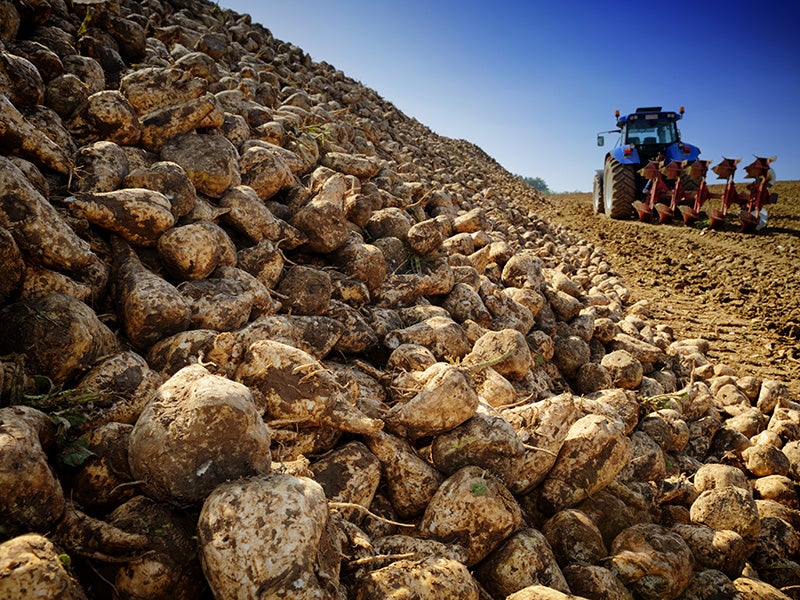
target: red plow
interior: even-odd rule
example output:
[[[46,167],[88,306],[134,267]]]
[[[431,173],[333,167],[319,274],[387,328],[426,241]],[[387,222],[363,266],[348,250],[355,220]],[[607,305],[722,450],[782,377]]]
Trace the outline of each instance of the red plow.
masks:
[[[777,157],[756,157],[752,163],[744,167],[746,178],[753,179],[741,192],[734,182],[734,175],[741,160],[725,158],[711,169],[718,178],[725,181],[724,191],[717,193],[709,191],[707,179],[710,161],[699,159],[692,161],[651,161],[638,172],[647,182],[644,191],[644,199],[632,202],[640,220],[648,222],[669,223],[679,219],[687,226],[707,219],[709,228],[723,229],[729,224],[729,215],[737,206],[740,231],[753,232],[762,229],[766,224],[767,219],[766,204],[776,203],[777,195],[769,191],[776,177],[770,165]],[[710,207],[710,200],[719,200],[718,206]],[[702,212],[705,205],[705,218]]]

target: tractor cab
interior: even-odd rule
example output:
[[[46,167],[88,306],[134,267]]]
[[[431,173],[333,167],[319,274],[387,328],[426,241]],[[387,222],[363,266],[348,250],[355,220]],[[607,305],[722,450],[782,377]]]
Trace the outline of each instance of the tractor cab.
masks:
[[[677,121],[681,118],[684,111],[682,106],[679,113],[672,111],[662,111],[660,107],[647,107],[643,108],[637,108],[635,113],[624,116],[617,115],[617,125],[620,129],[620,141],[622,145],[635,148],[639,156],[639,163],[644,164],[659,157],[664,160],[668,147],[680,141],[680,132],[677,126]]]
[[[604,132],[597,136],[597,146],[603,146],[605,142],[603,133],[615,133],[620,134],[613,153],[623,164],[631,164],[644,165],[653,160],[695,160],[699,154],[699,150],[687,144],[682,144],[677,121],[681,119],[685,110],[681,106],[679,112],[671,111],[663,111],[661,107],[640,107],[633,113],[621,116],[618,109],[615,114],[618,129]]]

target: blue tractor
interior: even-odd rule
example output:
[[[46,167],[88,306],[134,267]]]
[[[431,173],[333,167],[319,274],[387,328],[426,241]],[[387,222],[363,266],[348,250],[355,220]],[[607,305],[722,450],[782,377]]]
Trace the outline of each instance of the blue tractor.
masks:
[[[639,171],[651,162],[666,164],[671,162],[694,161],[700,154],[699,148],[682,142],[677,124],[684,114],[684,108],[680,107],[679,112],[663,111],[661,107],[643,107],[630,114],[621,116],[618,109],[615,114],[618,129],[599,133],[597,137],[597,146],[604,146],[604,133],[619,133],[620,137],[615,147],[605,155],[604,169],[595,172],[593,187],[593,206],[595,213],[604,213],[615,219],[625,219],[634,215],[634,204],[645,197],[649,180]],[[682,183],[686,189],[696,189],[697,183],[687,176]]]

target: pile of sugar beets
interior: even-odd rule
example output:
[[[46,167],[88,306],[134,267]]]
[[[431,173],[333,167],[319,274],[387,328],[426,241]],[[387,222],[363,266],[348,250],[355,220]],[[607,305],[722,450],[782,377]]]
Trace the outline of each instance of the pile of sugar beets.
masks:
[[[535,216],[544,199],[472,144],[439,136],[325,62],[319,63],[248,18],[202,0],[0,0],[0,598],[21,598],[537,599],[800,598],[797,478],[800,474],[800,404],[780,381],[761,381],[709,360],[706,340],[674,340],[669,327],[650,322],[646,302],[629,305],[629,292],[596,247]]]

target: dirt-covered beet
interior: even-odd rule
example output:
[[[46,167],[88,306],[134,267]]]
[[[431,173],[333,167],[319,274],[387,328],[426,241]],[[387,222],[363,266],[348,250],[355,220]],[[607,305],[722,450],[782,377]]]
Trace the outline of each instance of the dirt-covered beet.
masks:
[[[14,352],[24,354],[33,373],[49,377],[56,385],[69,381],[99,358],[116,351],[120,343],[111,331],[84,302],[63,294],[51,294],[40,298],[20,300],[7,305],[0,310],[0,352],[7,354]]]
[[[0,487],[3,491],[0,502],[0,514],[3,518],[3,530],[7,533],[48,530],[60,517],[64,509],[64,497],[61,484],[48,462],[46,452],[55,443],[56,431],[55,426],[48,416],[40,411],[28,406],[0,408]]]
[[[494,597],[505,597],[530,585],[541,584],[559,591],[566,592],[570,589],[557,563],[547,539],[540,531],[532,528],[523,528],[508,539],[502,547],[492,552],[480,565],[476,571],[476,577]]]
[[[189,599],[198,597],[207,591],[207,586],[196,558],[195,519],[165,504],[156,502],[144,496],[136,496],[117,507],[109,516],[110,523],[123,530],[147,536],[149,551],[142,554],[135,559],[118,565],[113,565],[109,570],[113,575],[114,588],[120,593],[130,597],[145,596],[155,599]]]
[[[231,479],[270,471],[269,430],[259,416],[249,388],[241,384],[210,373],[197,363],[181,369],[161,386],[142,412],[130,434],[128,453],[132,475],[140,481],[151,498],[180,505],[201,502],[218,484]]]
[[[0,594],[9,600],[24,600],[34,594],[38,597],[49,598],[62,598],[66,600],[84,600],[88,597],[70,574],[61,559],[61,555],[53,543],[44,536],[36,534],[25,534],[0,543]]]
[[[424,597],[432,588],[447,597],[460,598],[467,600],[476,600],[481,597],[479,587],[463,563],[458,561],[441,557],[433,556],[415,560],[400,560],[380,569],[372,571],[358,587],[356,598],[366,600],[367,598],[390,597],[396,589],[402,589],[404,593],[413,594],[407,597]]]
[[[465,564],[472,566],[484,558],[506,538],[522,525],[522,512],[514,498],[501,482],[478,467],[470,466],[461,469],[443,482],[429,503],[419,527],[422,535],[443,541],[453,541],[466,548],[469,554]]]
[[[626,529],[616,537],[610,548],[611,555],[610,564],[622,581],[626,583],[639,596],[646,599],[663,599],[667,600],[677,598],[689,584],[693,566],[693,554],[681,536],[659,525],[647,524],[639,524]]]
[[[326,582],[316,570],[318,552],[323,552],[328,510],[322,486],[312,480],[279,473],[273,473],[265,477],[246,479],[220,485],[205,501],[198,523],[199,544],[203,569],[216,598],[257,597],[264,589],[280,595],[291,593],[298,598],[323,598]]]

